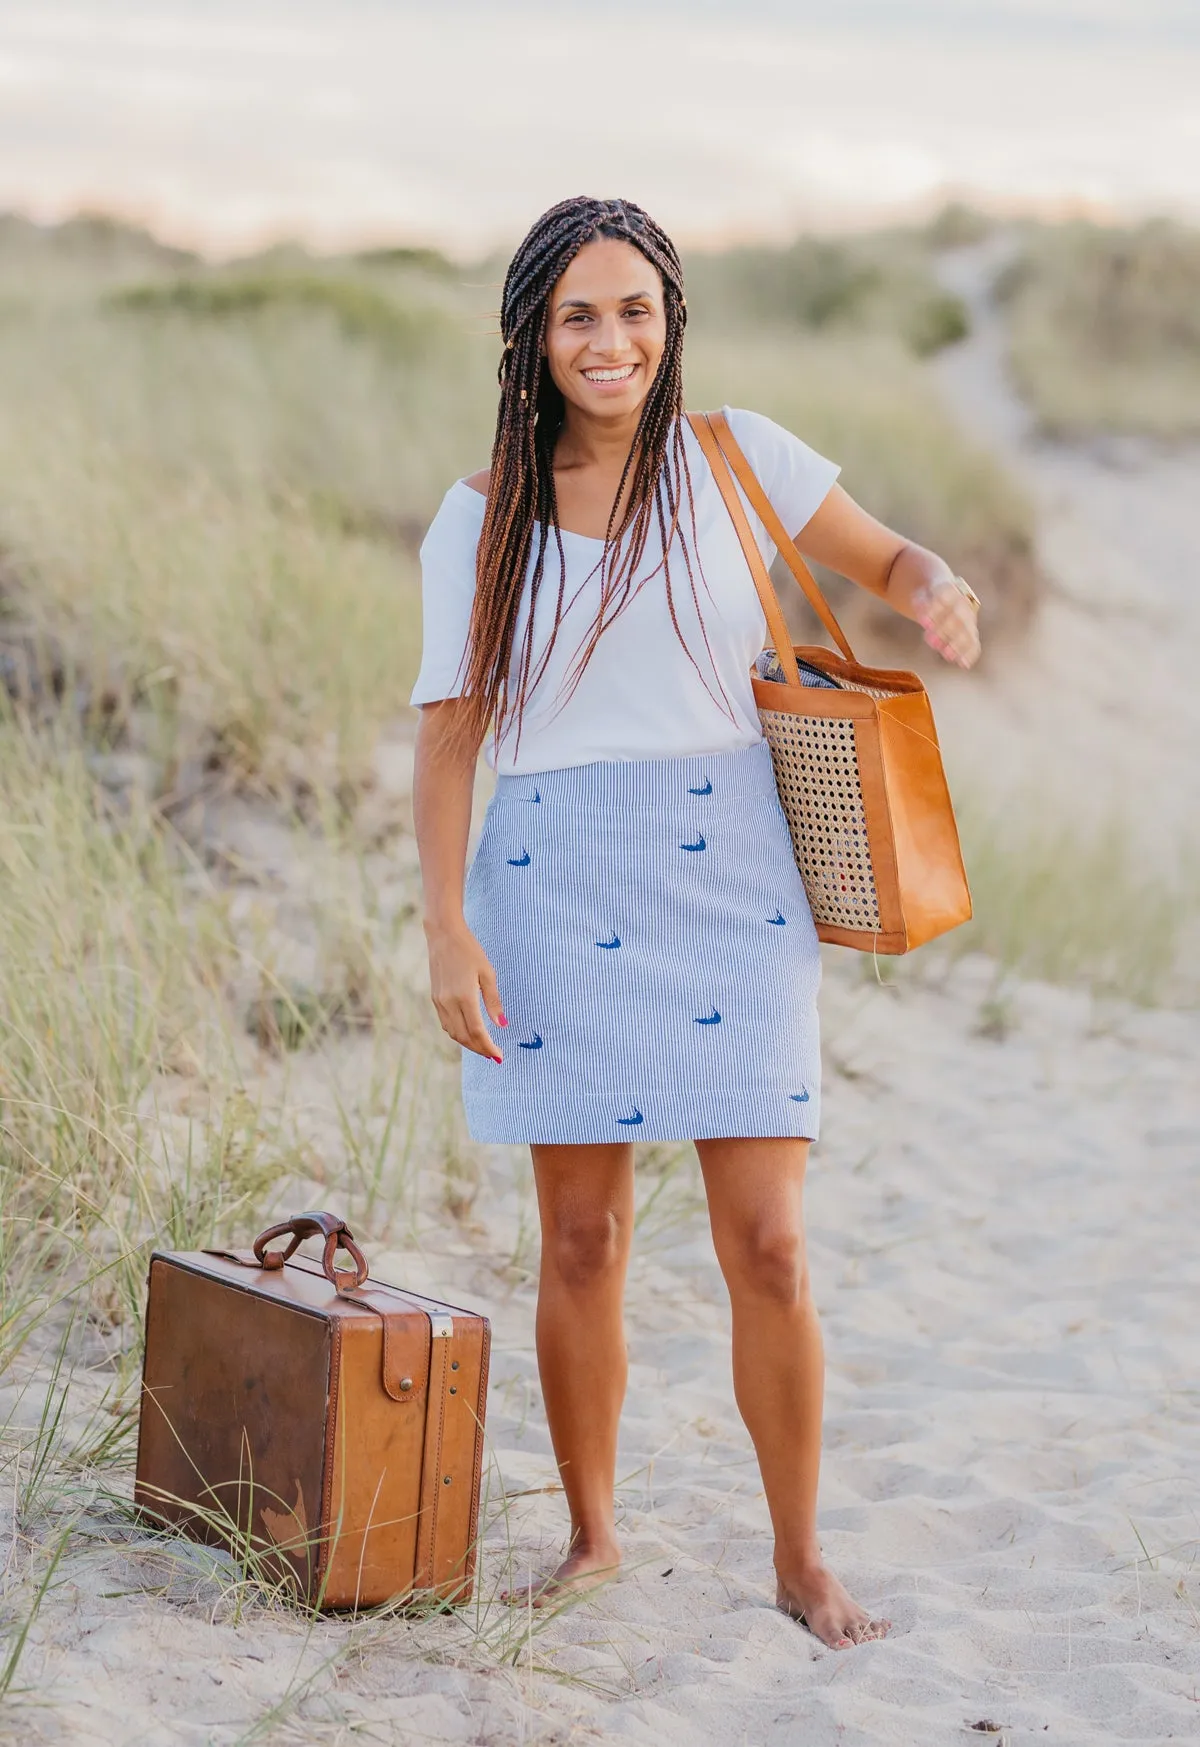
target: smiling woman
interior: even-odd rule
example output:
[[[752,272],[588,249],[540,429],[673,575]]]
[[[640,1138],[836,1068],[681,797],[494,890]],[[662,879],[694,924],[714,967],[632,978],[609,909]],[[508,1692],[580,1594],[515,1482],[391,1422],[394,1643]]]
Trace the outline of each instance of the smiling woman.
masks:
[[[819,1124],[818,943],[756,711],[750,673],[767,636],[762,606],[719,487],[683,414],[682,357],[687,314],[678,254],[661,229],[632,203],[577,198],[545,213],[516,252],[503,287],[500,398],[491,468],[451,487],[422,547],[425,622],[414,808],[425,890],[432,995],[443,1027],[464,1049],[462,1090],[476,1140],[531,1146],[543,1233],[536,1339],[546,1408],[572,1522],[566,1560],[526,1597],[535,1606],[604,1580],[620,1563],[612,1510],[617,1431],[626,1370],[621,1302],[632,1227],[633,1140],[693,1139],[701,1160],[716,1249],[731,1294],[736,1395],[756,1447],[774,1525],[778,1605],[837,1648],[884,1633],[823,1564],[815,1526],[824,1361],[804,1260],[802,1193],[808,1146]],[[973,615],[943,561],[872,520],[835,484],[838,468],[789,432],[752,412],[726,409],[729,425],[783,522],[805,550],[920,621],[945,656],[969,666],[979,650]],[[487,732],[498,783],[464,887],[475,757]],[[768,563],[775,546],[757,517],[752,530]],[[511,1022],[518,1046],[506,1056],[499,1039]]]

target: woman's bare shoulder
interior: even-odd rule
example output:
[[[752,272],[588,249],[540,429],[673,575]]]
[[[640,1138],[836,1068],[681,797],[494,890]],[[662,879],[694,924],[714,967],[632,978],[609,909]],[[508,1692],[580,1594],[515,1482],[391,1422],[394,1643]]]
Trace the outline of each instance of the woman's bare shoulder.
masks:
[[[463,483],[482,496],[487,497],[490,481],[490,467],[479,471],[465,478]]]

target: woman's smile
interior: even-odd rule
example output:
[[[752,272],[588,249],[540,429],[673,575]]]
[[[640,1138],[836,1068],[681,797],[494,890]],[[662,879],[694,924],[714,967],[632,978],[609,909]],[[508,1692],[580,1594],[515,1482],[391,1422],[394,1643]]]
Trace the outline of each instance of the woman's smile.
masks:
[[[622,387],[631,380],[638,368],[637,363],[632,362],[619,366],[596,366],[583,368],[581,374],[592,386],[602,390]]]

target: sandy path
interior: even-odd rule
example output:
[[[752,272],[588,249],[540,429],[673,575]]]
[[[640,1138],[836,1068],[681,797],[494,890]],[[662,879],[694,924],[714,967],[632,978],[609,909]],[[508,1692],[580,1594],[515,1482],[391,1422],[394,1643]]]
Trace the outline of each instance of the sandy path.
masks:
[[[1033,493],[1038,515],[1038,554],[1051,586],[1029,644],[996,659],[975,685],[948,674],[934,677],[939,719],[953,765],[976,780],[982,770],[996,791],[1014,790],[1067,808],[1069,817],[1122,820],[1155,861],[1196,837],[1195,816],[1200,800],[1200,692],[1193,675],[1200,641],[1200,446],[1169,450],[1129,439],[1107,439],[1079,447],[1041,440],[1005,373],[1003,320],[989,301],[990,284],[1009,244],[999,242],[948,253],[941,263],[943,282],[968,300],[973,328],[968,341],[941,354],[934,365],[939,382],[968,429],[999,453]]]

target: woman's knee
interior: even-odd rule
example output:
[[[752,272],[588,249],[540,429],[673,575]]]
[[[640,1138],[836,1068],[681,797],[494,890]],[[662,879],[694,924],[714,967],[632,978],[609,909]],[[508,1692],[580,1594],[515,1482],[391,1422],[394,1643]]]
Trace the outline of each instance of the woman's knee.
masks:
[[[786,1304],[800,1304],[810,1292],[806,1249],[803,1228],[789,1222],[766,1220],[745,1225],[725,1247],[725,1268],[732,1290]]]
[[[597,1284],[623,1269],[628,1246],[624,1223],[616,1212],[610,1209],[586,1210],[578,1209],[558,1214],[543,1232],[543,1250],[561,1280],[570,1288],[579,1289]]]

